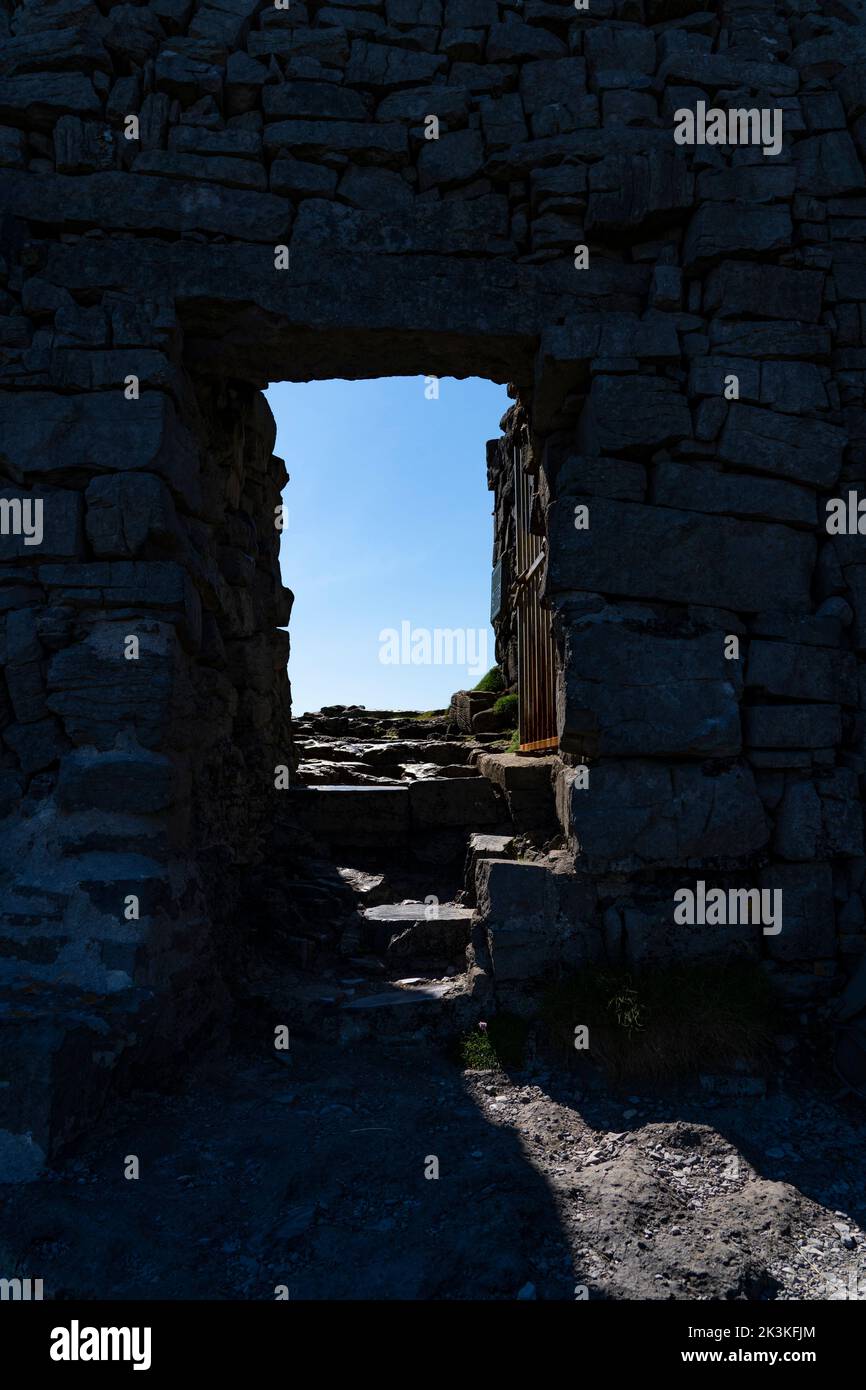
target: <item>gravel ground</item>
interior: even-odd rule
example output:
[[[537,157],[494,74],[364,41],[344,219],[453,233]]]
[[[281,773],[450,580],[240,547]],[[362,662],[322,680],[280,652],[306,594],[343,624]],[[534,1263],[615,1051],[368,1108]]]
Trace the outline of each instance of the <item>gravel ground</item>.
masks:
[[[462,1073],[436,1051],[407,1045],[336,1048],[301,1040],[284,1061],[243,1048],[197,1063],[182,1094],[138,1094],[106,1116],[98,1132],[45,1178],[26,1187],[8,1189],[0,1211],[0,1252],[8,1269],[44,1279],[46,1298],[273,1299],[281,1285],[293,1299],[784,1299],[866,1298],[866,1195],[862,1159],[866,1106],[856,1098],[833,1097],[832,1083],[799,1084],[734,1076],[668,1092],[613,1091],[595,1078],[551,1071]],[[140,1159],[138,1180],[123,1177],[130,1154]]]

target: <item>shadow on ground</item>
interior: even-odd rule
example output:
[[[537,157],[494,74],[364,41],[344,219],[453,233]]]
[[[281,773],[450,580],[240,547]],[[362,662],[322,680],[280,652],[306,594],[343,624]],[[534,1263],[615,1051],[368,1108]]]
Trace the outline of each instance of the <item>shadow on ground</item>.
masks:
[[[658,1094],[613,1090],[569,1072],[461,1073],[439,1053],[413,1046],[339,1048],[300,1039],[286,1061],[242,1048],[196,1064],[181,1094],[137,1094],[105,1116],[98,1132],[37,1183],[5,1190],[0,1222],[4,1274],[43,1278],[46,1297],[61,1299],[273,1299],[278,1285],[300,1300],[572,1300],[583,1287],[589,1299],[825,1298],[866,1297],[862,1155],[866,1113],[860,1102],[830,1100],[821,1090],[777,1084],[769,1094],[728,1098],[686,1088]],[[141,1167],[137,1181],[123,1177],[133,1154]]]

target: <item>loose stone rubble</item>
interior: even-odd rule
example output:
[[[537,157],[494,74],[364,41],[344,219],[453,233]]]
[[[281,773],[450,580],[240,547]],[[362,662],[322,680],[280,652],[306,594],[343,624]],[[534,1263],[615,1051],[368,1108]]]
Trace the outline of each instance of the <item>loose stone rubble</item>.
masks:
[[[758,1078],[742,1076],[739,1096],[698,1085],[659,1097],[642,1090],[611,1093],[536,1064],[518,1073],[461,1073],[435,1053],[400,1042],[342,1050],[337,1066],[331,1046],[296,1038],[289,1058],[267,1060],[257,1047],[193,1073],[185,1095],[142,1096],[114,1110],[97,1139],[54,1167],[49,1180],[14,1191],[0,1212],[0,1251],[5,1269],[44,1278],[46,1298],[272,1300],[279,1284],[296,1300],[761,1300],[771,1325],[775,1300],[862,1300],[866,1294],[862,1122],[859,1104],[835,1104],[801,1084],[802,1058],[783,1062],[768,1094]],[[141,1153],[148,1181],[118,1184],[118,1154]],[[436,1157],[439,1179],[426,1178]]]

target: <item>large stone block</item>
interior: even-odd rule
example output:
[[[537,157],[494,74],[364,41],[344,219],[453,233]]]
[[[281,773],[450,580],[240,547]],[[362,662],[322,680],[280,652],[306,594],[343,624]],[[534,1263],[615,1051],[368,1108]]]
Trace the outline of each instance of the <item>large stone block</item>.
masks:
[[[784,359],[789,358],[825,359],[829,356],[832,340],[829,330],[822,326],[793,322],[776,321],[760,322],[741,322],[716,319],[709,324],[710,341],[713,349],[737,356]]]
[[[832,871],[827,863],[771,865],[761,871],[760,884],[762,889],[781,892],[782,914],[781,932],[766,938],[768,955],[777,960],[809,961],[834,955],[836,947],[836,930]]]
[[[42,27],[46,13],[41,5],[33,5],[16,18],[16,37],[4,36],[3,52],[0,56],[0,76],[34,73],[44,77],[48,72],[81,69],[112,73],[111,59],[96,31],[79,27],[82,8],[73,4],[63,15],[64,27]],[[33,32],[28,32],[28,20],[33,24]]]
[[[480,173],[484,157],[484,146],[480,133],[472,129],[441,135],[437,141],[427,141],[418,158],[419,187],[422,191],[440,185],[447,185],[470,180]]]
[[[150,749],[161,748],[170,740],[172,715],[179,712],[182,682],[178,682],[177,638],[173,627],[139,619],[134,625],[140,641],[140,660],[124,659],[124,642],[131,623],[96,623],[83,640],[56,653],[49,663],[47,707],[58,715],[74,744],[112,750],[119,735],[135,732],[139,743]]]
[[[597,764],[590,771],[588,787],[582,789],[568,772],[562,774],[559,799],[577,846],[577,867],[590,873],[707,864],[722,866],[749,858],[768,843],[769,831],[751,771],[746,766],[736,765],[712,771],[692,764],[677,765],[634,759]]]
[[[14,125],[26,126],[31,123],[35,128],[48,131],[58,119],[70,114],[86,117],[99,117],[101,113],[101,102],[89,77],[83,73],[67,72],[31,72],[0,79],[0,119]]]
[[[481,774],[502,790],[508,809],[508,814],[517,831],[542,830],[555,824],[555,811],[552,780],[557,760],[552,756],[527,758],[516,753],[481,754],[477,763]]]
[[[790,199],[794,194],[797,182],[797,174],[794,166],[776,164],[769,160],[762,160],[760,164],[707,170],[698,175],[697,190],[699,198],[722,202],[758,204],[771,202],[780,199]]]
[[[839,476],[847,435],[844,429],[822,421],[791,418],[756,406],[739,402],[730,404],[718,448],[719,456],[726,461],[754,471],[770,474],[825,489],[833,486]]]
[[[161,391],[144,392],[138,401],[126,401],[119,382],[117,391],[59,395],[38,391],[16,395],[0,393],[0,462],[32,487],[37,481],[78,475],[82,472],[105,473],[145,470],[159,474],[193,508],[201,503],[197,452],[188,430],[179,422],[173,400]]]
[[[658,78],[662,82],[669,82],[673,85],[690,84],[700,88],[742,88],[775,95],[791,95],[797,91],[799,76],[794,68],[778,63],[756,62],[721,53],[709,53],[694,47],[684,46],[665,58],[659,70]]]
[[[133,561],[120,560],[73,564],[40,565],[38,573],[40,581],[51,591],[54,601],[82,608],[173,608],[182,612],[192,628],[197,624],[198,599],[188,573],[182,566],[172,561]]]
[[[184,549],[185,543],[170,492],[162,481],[150,473],[117,473],[93,479],[88,486],[86,494],[87,509],[86,526],[88,539],[95,554],[100,557],[133,557],[141,553],[149,542],[168,544],[171,548]]]
[[[694,200],[694,178],[684,161],[672,151],[652,150],[644,154],[614,154],[589,168],[589,198],[586,220],[587,231],[616,230],[639,225],[651,216],[657,219],[665,214],[690,209]]]
[[[792,245],[793,225],[789,209],[781,205],[757,206],[705,204],[696,212],[689,225],[683,249],[684,266],[691,268],[738,253],[778,251]]]
[[[364,40],[352,42],[350,58],[345,70],[347,82],[352,85],[379,88],[395,88],[412,84],[428,82],[447,67],[447,58],[442,54],[431,54],[411,51],[391,44],[370,43]]]
[[[40,665],[36,660],[7,666],[5,670],[6,687],[15,717],[21,725],[27,725],[43,720],[46,714],[45,686]]]
[[[675,383],[661,377],[637,375],[617,376],[600,375],[595,377],[580,422],[580,436],[587,453],[636,454],[643,458],[648,450],[690,436],[692,429],[691,417],[687,400]]]
[[[721,517],[709,518],[694,512],[595,498],[589,500],[589,527],[575,530],[575,502],[561,498],[548,511],[549,550],[546,589],[549,594],[571,590],[698,604],[750,613],[764,608],[805,609],[811,607],[811,580],[817,545],[812,537],[786,527]]]
[[[7,746],[14,752],[24,773],[29,775],[49,768],[69,746],[57,721],[50,717],[26,724],[21,723],[11,724],[4,728],[2,737]]]
[[[743,683],[738,662],[725,660],[723,630],[679,636],[673,631],[666,633],[652,613],[626,606],[582,614],[567,606],[559,613],[564,639],[564,667],[557,694],[560,746],[570,752],[591,756],[723,756],[739,754],[741,743],[738,701]]]
[[[841,712],[838,706],[830,704],[792,705],[753,705],[744,711],[745,741],[749,747],[784,749],[826,749],[836,747],[841,741]]]
[[[858,774],[853,768],[839,767],[818,778],[818,786],[822,803],[822,828],[823,836],[820,848],[821,855],[862,858],[864,854],[864,822]]]
[[[305,198],[293,228],[292,247],[314,246],[324,251],[331,249],[348,250],[363,248],[389,256],[413,253],[445,253],[486,252],[506,248],[509,229],[508,203],[505,198],[493,195],[462,202],[456,200],[396,209],[392,212],[359,210],[318,198]]]
[[[817,520],[817,505],[814,491],[790,483],[736,473],[725,473],[708,465],[692,465],[663,460],[653,468],[650,500],[656,505],[775,522],[815,525]]]
[[[565,42],[540,26],[528,24],[509,16],[508,22],[491,25],[488,36],[486,56],[490,63],[511,63],[516,61],[551,58],[568,54]]]
[[[632,969],[669,968],[672,963],[723,961],[728,958],[757,957],[760,951],[761,925],[747,921],[718,924],[682,924],[674,921],[674,888],[671,884],[661,897],[658,890],[641,889],[634,902],[617,911],[621,924],[623,964]],[[694,889],[694,880],[690,881],[685,879],[678,887]],[[757,881],[742,886],[757,887]]]
[[[762,365],[760,399],[762,404],[787,413],[797,415],[807,415],[827,409],[829,403],[823,374],[815,363],[790,362],[766,362]]]
[[[133,173],[191,182],[194,187],[198,180],[228,187],[263,192],[268,188],[267,172],[259,163],[251,160],[217,155],[207,156],[175,151],[152,150],[141,152],[133,162]]]
[[[7,172],[0,189],[0,211],[23,217],[42,224],[55,224],[60,216],[69,224],[111,227],[118,230],[145,232],[197,232],[229,236],[235,239],[271,243],[285,238],[291,219],[287,202],[270,194],[195,182],[189,184],[173,179],[140,174],[134,177],[117,170],[80,176],[12,171]]]
[[[368,124],[362,122],[286,120],[267,125],[264,132],[265,149],[274,152],[281,151],[303,159],[316,159],[328,154],[344,154],[353,159],[362,158],[365,162],[400,168],[408,160],[408,145],[406,128],[396,122]]]
[[[167,809],[175,798],[177,777],[175,768],[169,758],[126,741],[126,745],[101,752],[91,748],[81,748],[71,751],[62,759],[57,788],[58,802],[65,811],[76,811],[94,809],[109,813],[153,814]]]
[[[575,56],[532,61],[521,65],[519,84],[521,98],[525,111],[531,115],[536,113],[551,103],[562,105],[575,102],[585,95],[586,79],[586,65],[584,59]]]
[[[611,498],[616,500],[640,502],[644,500],[647,483],[647,472],[645,467],[635,462],[613,459],[607,456],[568,455],[556,470],[556,496],[598,496]]]
[[[850,705],[857,705],[857,670],[854,654],[815,646],[797,645],[793,643],[752,639],[749,644],[745,682],[747,686],[767,694],[790,699]]]
[[[857,774],[849,768],[836,768],[816,780],[796,773],[788,773],[783,801],[776,815],[776,829],[773,845],[774,853],[786,860],[805,861],[840,856],[860,858],[863,854],[863,818]]]
[[[590,28],[586,31],[584,43],[587,62],[593,72],[608,69],[628,70],[635,73],[653,74],[656,64],[656,36],[652,31],[637,24],[618,26],[608,24]]]
[[[553,873],[548,866],[510,860],[482,859],[476,867],[476,892],[479,918],[484,930],[497,984],[537,981],[560,966],[575,968],[598,960],[602,941],[594,919],[595,895],[593,887],[566,875]]]
[[[794,146],[793,155],[797,169],[797,186],[800,193],[820,198],[826,198],[863,190],[866,180],[851,136],[845,131],[834,131],[798,141]]]
[[[705,281],[703,308],[724,318],[742,316],[789,320],[814,324],[821,316],[824,275],[818,270],[782,267],[746,261],[726,261],[711,271]]]
[[[774,854],[786,860],[812,861],[818,855],[822,832],[822,810],[821,801],[814,783],[809,778],[789,776],[783,799],[776,813],[773,846]]]
[[[644,362],[680,360],[680,344],[672,316],[662,315],[639,317],[635,314],[590,312],[570,316],[563,325],[550,326],[544,330],[536,362],[536,388],[533,401],[533,420],[542,431],[549,427],[566,397],[573,393],[577,384],[587,379],[592,361],[597,358],[636,358]],[[607,444],[607,434],[618,425],[601,414],[614,395],[619,395],[618,405],[626,421],[628,408],[641,404],[647,418],[660,403],[667,406],[671,398],[669,384],[653,385],[654,378],[630,378],[622,389],[601,385],[596,388],[595,403],[586,413],[583,429],[591,454],[603,438],[596,427],[597,416]],[[689,433],[688,414],[679,412],[673,424]],[[634,429],[624,425],[628,442],[634,443]],[[669,411],[678,411],[680,402],[672,401]],[[630,400],[621,400],[626,390],[631,392]],[[650,384],[633,386],[636,381]]]
[[[262,102],[265,118],[269,120],[289,118],[310,120],[324,118],[334,120],[365,120],[367,113],[366,104],[360,92],[337,86],[332,82],[294,81],[295,82],[265,85],[262,90]]]
[[[507,820],[507,809],[498,792],[485,777],[436,778],[416,781],[409,785],[409,796],[413,826],[419,829],[427,829],[440,826],[478,826],[496,824]]]
[[[4,518],[0,533],[0,561],[5,562],[17,557],[35,559],[73,559],[81,555],[83,538],[81,525],[82,505],[81,496],[71,491],[37,487],[30,491],[5,486],[0,488],[0,517]],[[22,529],[21,522],[26,523],[27,536]]]

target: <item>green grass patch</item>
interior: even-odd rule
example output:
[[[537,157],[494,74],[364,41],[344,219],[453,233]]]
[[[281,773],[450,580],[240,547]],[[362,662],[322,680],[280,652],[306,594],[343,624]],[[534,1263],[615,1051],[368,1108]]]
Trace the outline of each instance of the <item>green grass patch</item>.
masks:
[[[508,693],[499,697],[494,704],[493,710],[496,715],[503,716],[512,716],[515,721],[518,713],[518,695],[515,693]]]
[[[555,1051],[577,1059],[587,1057],[600,1064],[611,1080],[640,1079],[663,1082],[693,1075],[699,1070],[726,1068],[739,1061],[758,1064],[771,1056],[772,1038],[780,1024],[780,1006],[767,977],[757,962],[739,961],[716,965],[685,965],[636,973],[589,968],[550,988],[543,999],[542,1018],[547,1036]],[[585,1025],[589,1031],[589,1045],[586,1051],[575,1050],[575,1027]]]
[[[514,753],[518,752],[520,745],[519,729],[515,729],[511,734],[508,744],[505,751],[510,753]]]
[[[504,690],[505,686],[504,678],[501,670],[499,666],[494,666],[481,679],[473,688],[475,691],[492,692],[496,693]]]
[[[484,1028],[478,1027],[466,1033],[458,1040],[457,1061],[465,1070],[503,1069],[518,1069],[522,1065],[528,1029],[526,1022],[514,1015],[502,1012],[489,1020]]]

